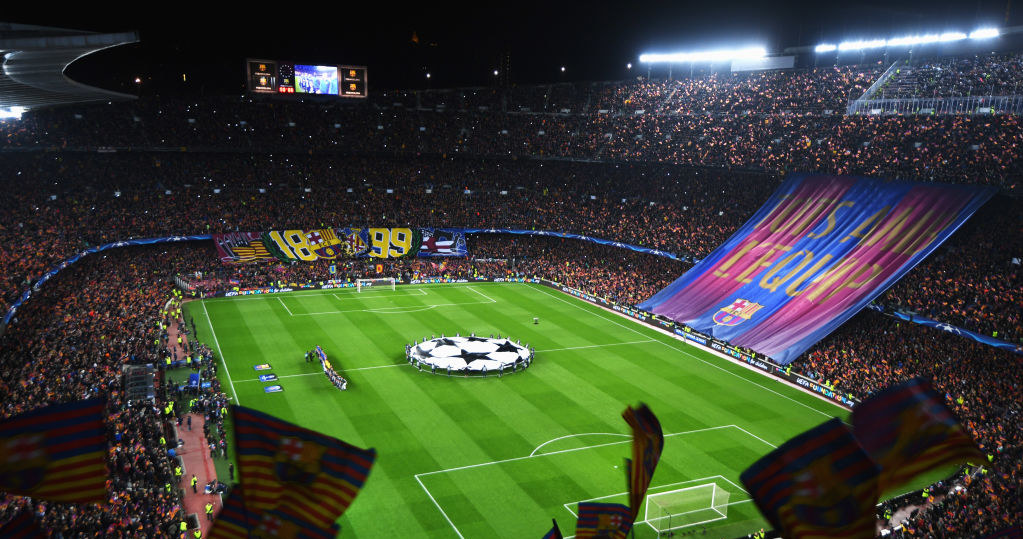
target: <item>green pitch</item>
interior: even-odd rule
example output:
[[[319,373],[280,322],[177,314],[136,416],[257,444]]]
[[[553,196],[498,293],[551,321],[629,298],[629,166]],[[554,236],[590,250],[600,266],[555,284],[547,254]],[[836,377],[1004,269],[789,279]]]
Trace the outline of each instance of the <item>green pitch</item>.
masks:
[[[846,417],[844,410],[693,347],[653,329],[540,285],[474,283],[466,285],[415,285],[386,288],[303,291],[286,294],[212,299],[186,305],[198,329],[198,336],[227,362],[220,374],[224,390],[239,403],[379,453],[365,487],[341,521],[343,537],[541,537],[550,527],[551,518],[556,518],[567,537],[574,531],[576,503],[589,500],[627,502],[623,458],[630,455],[629,427],[620,416],[627,404],[647,403],[660,419],[667,443],[649,492],[661,492],[714,482],[730,493],[726,517],[704,524],[713,537],[736,537],[766,526],[738,479],[742,470],[783,441],[836,415]],[[465,378],[419,372],[404,360],[404,343],[434,335],[474,332],[512,337],[536,348],[535,360],[529,370],[501,377]],[[303,352],[322,345],[334,366],[350,381],[343,393],[330,385],[317,363],[304,363]],[[279,381],[262,383],[252,366],[269,362]],[[656,537],[650,525],[637,523],[636,538]],[[281,384],[283,392],[264,393],[264,386]]]

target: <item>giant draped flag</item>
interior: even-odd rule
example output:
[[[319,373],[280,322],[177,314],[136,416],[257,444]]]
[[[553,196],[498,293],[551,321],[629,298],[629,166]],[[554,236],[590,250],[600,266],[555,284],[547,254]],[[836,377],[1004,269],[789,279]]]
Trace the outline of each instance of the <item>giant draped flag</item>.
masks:
[[[375,449],[361,449],[341,441],[241,406],[233,406],[240,481],[244,489],[245,508],[251,513],[260,515],[281,513],[311,529],[328,530],[344,512],[355,498],[366,479],[376,457]]]
[[[0,492],[59,502],[105,503],[109,496],[106,486],[108,475],[106,464],[106,435],[104,423],[106,399],[97,398],[71,403],[49,406],[10,418],[0,423]]]
[[[848,427],[838,417],[793,438],[756,462],[739,476],[764,517],[786,538],[873,538],[875,530],[875,505],[880,494],[878,482],[879,469],[859,445]]]
[[[260,233],[252,232],[238,232],[212,235],[221,261],[235,263],[274,258],[284,261],[314,261],[322,259],[436,257],[464,257],[468,255],[464,233],[442,229],[422,228],[323,228],[309,229],[278,230]]]
[[[865,178],[797,174],[788,179],[742,229],[685,274],[638,307],[672,319],[724,341],[768,355],[780,364],[787,364],[855,314],[940,245],[995,192],[992,188],[970,185],[895,183]]]
[[[881,468],[880,484],[883,491],[898,487],[924,471],[941,465],[971,461],[977,463],[983,462],[984,456],[963,429],[943,399],[926,380],[917,378],[872,395],[853,409],[852,419],[853,431],[860,444]]]

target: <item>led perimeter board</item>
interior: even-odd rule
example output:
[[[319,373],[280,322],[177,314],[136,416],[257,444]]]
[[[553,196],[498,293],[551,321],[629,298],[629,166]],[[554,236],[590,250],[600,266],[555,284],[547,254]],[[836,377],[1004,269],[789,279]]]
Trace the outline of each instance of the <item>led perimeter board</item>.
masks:
[[[298,94],[327,95],[349,98],[365,98],[367,94],[367,69],[363,66],[315,65],[269,60],[247,59],[246,63],[248,88],[250,93],[287,95]]]

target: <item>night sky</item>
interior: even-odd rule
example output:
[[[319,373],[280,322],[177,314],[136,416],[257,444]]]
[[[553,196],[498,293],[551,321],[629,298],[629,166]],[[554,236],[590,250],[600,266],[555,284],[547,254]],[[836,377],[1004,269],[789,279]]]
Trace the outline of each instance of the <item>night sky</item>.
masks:
[[[1003,0],[834,2],[611,2],[565,3],[557,2],[475,3],[456,9],[442,2],[421,2],[408,7],[399,2],[342,3],[333,3],[328,11],[321,3],[289,2],[245,12],[241,3],[230,3],[235,14],[208,14],[208,4],[180,4],[152,16],[149,7],[163,4],[135,4],[121,9],[97,6],[94,10],[53,8],[41,14],[5,10],[3,21],[106,32],[138,30],[142,42],[97,53],[75,63],[67,72],[75,80],[105,88],[135,93],[133,78],[143,77],[142,94],[238,94],[244,91],[244,59],[248,57],[309,63],[367,65],[371,92],[392,89],[419,89],[427,87],[426,72],[431,72],[430,88],[591,80],[618,80],[641,74],[624,68],[644,51],[665,52],[763,44],[772,52],[788,46],[814,45],[820,42],[952,30],[968,32],[977,27],[1023,25],[1023,3]],[[499,81],[492,74],[493,69],[502,69]]]

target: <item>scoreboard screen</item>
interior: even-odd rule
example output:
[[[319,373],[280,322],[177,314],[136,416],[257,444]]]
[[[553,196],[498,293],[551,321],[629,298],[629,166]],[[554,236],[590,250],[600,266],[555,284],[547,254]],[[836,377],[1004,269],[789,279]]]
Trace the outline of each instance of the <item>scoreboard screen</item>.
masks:
[[[276,62],[257,60],[250,60],[247,62],[248,70],[248,75],[249,91],[257,93],[275,93],[277,86],[276,79],[277,75]]]
[[[304,94],[329,95],[348,98],[365,98],[367,94],[367,69],[363,66],[318,65],[251,59],[247,61],[248,87],[251,93]]]

